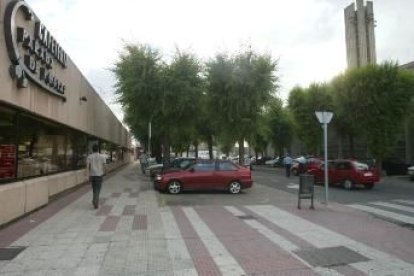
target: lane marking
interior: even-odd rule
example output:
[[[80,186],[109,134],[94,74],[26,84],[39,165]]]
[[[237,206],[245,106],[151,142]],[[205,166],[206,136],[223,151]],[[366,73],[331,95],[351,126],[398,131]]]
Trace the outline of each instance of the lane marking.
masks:
[[[370,202],[369,204],[377,205],[378,206],[382,206],[398,210],[414,213],[414,209],[413,207],[409,207],[401,205],[394,204],[385,202],[378,201],[376,202]]]
[[[399,199],[395,200],[392,200],[396,202],[404,203],[412,205],[414,205],[414,201],[412,200],[404,200]]]
[[[192,207],[183,207],[182,209],[200,238],[223,275],[236,276],[245,275],[247,274],[219,240],[216,236],[210,229],[202,220],[196,212]]]
[[[414,265],[413,265],[381,251],[354,240],[297,216],[271,205],[254,205],[245,207],[267,220],[291,233],[300,237],[317,248],[324,248],[329,247],[344,246],[372,260],[371,261],[349,264],[351,266],[359,270],[368,275],[385,275],[384,271],[390,275],[414,275]]]
[[[184,240],[182,236],[173,214],[169,206],[164,208],[160,208],[160,212],[162,221],[164,228],[165,237],[167,242],[169,252],[169,256],[171,257],[174,271],[174,275],[191,275],[197,276],[198,274],[191,257]],[[184,269],[182,263],[186,263],[185,268]]]
[[[283,237],[256,220],[244,220],[244,222],[257,231],[267,238],[272,242],[280,247],[289,253],[295,258],[317,273],[323,275],[343,275],[332,269],[320,267],[313,267],[307,262],[301,258],[294,252],[300,249],[299,247],[287,239]],[[226,209],[235,216],[245,216],[246,214],[237,208],[230,206],[225,206]]]
[[[372,207],[363,205],[356,204],[352,204],[350,205],[346,205],[353,208],[368,212],[377,215],[392,219],[400,222],[412,224],[414,225],[414,218],[409,216],[404,215],[393,212],[387,211]]]

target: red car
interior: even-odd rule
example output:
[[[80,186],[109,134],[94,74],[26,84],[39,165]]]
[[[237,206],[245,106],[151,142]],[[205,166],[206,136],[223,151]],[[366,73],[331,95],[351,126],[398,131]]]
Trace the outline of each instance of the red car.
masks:
[[[352,189],[359,184],[364,186],[368,189],[372,189],[375,183],[379,181],[380,179],[379,173],[377,169],[371,168],[366,164],[353,160],[348,160],[345,159],[341,160],[336,160],[328,161],[328,174],[329,184],[339,184],[343,185],[347,189]],[[315,183],[324,183],[324,164],[322,164],[318,167],[308,168],[307,172],[315,176]]]
[[[315,158],[313,157],[311,158],[307,158],[305,164],[303,164],[303,169],[307,171],[307,170],[320,168],[320,166],[323,162],[323,160],[319,158]],[[300,171],[300,163],[297,158],[293,160],[291,168],[291,173],[295,176],[297,176],[305,171]]]
[[[251,169],[240,166],[228,160],[197,160],[195,163],[185,170],[179,171],[173,171],[160,173],[155,176],[154,185],[155,189],[162,191],[167,191],[172,194],[177,194],[184,190],[226,190],[233,194],[237,194],[243,189],[252,187]]]

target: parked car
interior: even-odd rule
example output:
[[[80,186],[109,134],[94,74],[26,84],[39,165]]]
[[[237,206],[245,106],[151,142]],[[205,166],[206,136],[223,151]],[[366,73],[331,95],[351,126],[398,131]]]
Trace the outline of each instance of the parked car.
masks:
[[[266,161],[274,159],[274,157],[264,156],[262,157],[258,157],[258,159],[254,161],[254,163],[252,164],[257,165],[265,165],[265,163]]]
[[[179,171],[170,171],[162,172],[155,176],[154,185],[155,189],[161,191],[167,191],[172,194],[177,194],[185,190],[226,190],[233,194],[240,193],[242,189],[244,189],[252,187],[252,181],[250,169],[235,164],[229,160],[203,160],[199,159],[187,169]]]
[[[270,160],[265,161],[265,164],[266,166],[277,167],[283,166],[283,160],[281,158],[277,157],[275,158],[274,158]]]
[[[323,162],[323,160],[318,158],[312,158],[307,158],[303,164],[303,161],[298,158],[294,159],[292,162],[291,170],[291,174],[297,176],[302,173],[303,173],[309,169],[318,168],[320,168],[320,166]],[[303,166],[302,169],[300,165],[302,161]]]
[[[410,178],[410,180],[414,181],[414,166],[409,166],[411,167],[408,167],[407,171]]]
[[[357,185],[362,185],[366,187],[364,188],[371,189],[375,186],[373,185],[380,180],[380,175],[377,169],[373,168],[369,168],[367,164],[352,160],[341,159],[337,160],[328,161],[328,174],[329,184],[338,184],[342,185],[345,189],[353,189]],[[319,167],[307,168],[307,172],[315,176],[315,183],[324,183],[324,165],[322,162]]]
[[[167,169],[169,170],[180,170],[188,168],[191,164],[195,162],[196,159],[191,157],[180,157],[173,159],[170,164],[170,168]],[[148,167],[149,175],[153,179],[157,173],[159,173],[164,170],[164,165],[162,164],[157,164]]]
[[[382,161],[382,170],[384,170],[388,176],[393,175],[405,175],[409,166],[409,164],[406,164],[405,161],[399,158],[387,158]]]

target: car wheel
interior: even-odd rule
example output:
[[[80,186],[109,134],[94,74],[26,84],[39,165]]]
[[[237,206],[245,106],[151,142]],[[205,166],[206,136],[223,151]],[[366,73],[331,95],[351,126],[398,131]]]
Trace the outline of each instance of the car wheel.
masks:
[[[241,189],[241,186],[239,182],[235,181],[234,181],[230,183],[229,188],[229,192],[232,194],[236,194],[240,193]]]
[[[171,194],[177,194],[181,192],[181,183],[179,182],[180,181],[174,180],[170,182],[169,181],[168,188],[168,192]]]
[[[364,185],[366,189],[370,189],[369,190],[373,188],[374,187],[374,183],[369,183]]]
[[[348,190],[350,190],[354,188],[354,185],[352,181],[348,179],[346,179],[343,183],[344,188]]]

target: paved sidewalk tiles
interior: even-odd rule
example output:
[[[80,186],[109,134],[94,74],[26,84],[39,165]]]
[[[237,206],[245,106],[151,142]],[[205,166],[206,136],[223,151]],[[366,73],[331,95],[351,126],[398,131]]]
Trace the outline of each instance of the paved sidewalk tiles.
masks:
[[[31,215],[0,231],[0,275],[225,275],[414,275],[414,231],[374,217],[370,213],[386,216],[394,209],[405,213],[393,217],[402,220],[413,211],[414,202],[397,200],[391,203],[373,202],[370,206],[362,205],[344,206],[333,204],[328,207],[318,205],[316,211],[296,208],[296,197],[283,192],[273,191],[277,197],[292,197],[292,204],[280,206],[270,205],[204,206],[159,206],[157,199],[158,193],[151,188],[151,183],[141,176],[136,165],[130,165],[104,181],[99,211],[92,208],[90,187],[85,186]],[[39,222],[29,225],[34,218]],[[18,226],[25,229],[16,230]]]

